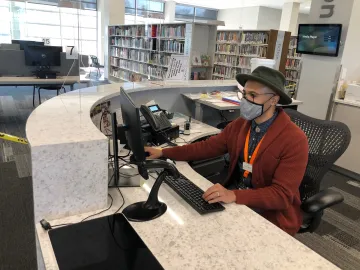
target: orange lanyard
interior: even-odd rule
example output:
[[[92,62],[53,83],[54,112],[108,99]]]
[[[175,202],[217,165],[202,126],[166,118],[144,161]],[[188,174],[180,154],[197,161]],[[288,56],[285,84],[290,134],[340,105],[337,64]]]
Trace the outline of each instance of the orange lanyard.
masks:
[[[250,136],[250,132],[251,126],[248,132],[245,143],[244,152],[244,162],[248,163],[252,165],[254,162],[256,158],[258,151],[263,140],[265,136],[265,134],[258,144],[255,149],[251,157],[250,162],[248,162],[249,154],[248,155],[249,142]],[[244,177],[247,178],[250,172],[245,170],[243,174]]]

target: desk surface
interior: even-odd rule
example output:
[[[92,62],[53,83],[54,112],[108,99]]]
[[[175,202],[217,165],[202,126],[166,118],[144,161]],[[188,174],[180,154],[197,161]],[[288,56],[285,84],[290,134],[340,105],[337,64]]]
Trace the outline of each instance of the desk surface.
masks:
[[[129,222],[160,263],[166,269],[293,269],[338,269],[329,262],[245,206],[233,204],[225,205],[226,211],[201,216],[168,186],[163,184],[159,192],[159,199],[167,204],[168,208],[165,214],[159,218],[148,222]],[[48,234],[37,223],[36,228],[45,263],[46,269],[59,269]],[[123,209],[128,205],[139,201],[146,200],[154,181],[151,177],[142,187],[134,188],[120,188],[125,200]],[[177,162],[176,166],[179,171],[204,190],[210,187],[211,183],[193,170],[186,162]],[[193,119],[191,135],[181,135],[182,140],[189,142],[205,135],[216,134],[220,131]],[[83,218],[100,211],[97,211],[50,221],[52,225],[73,223],[80,222]],[[114,199],[113,207],[107,212],[92,218],[113,214],[123,202],[119,193],[115,188],[108,191]],[[181,125],[185,122],[186,118],[177,118],[172,122]],[[179,138],[176,142],[180,145],[185,143]]]
[[[90,215],[106,208],[108,188],[108,146],[107,139],[95,126],[90,117],[90,110],[100,102],[119,95],[120,85],[133,92],[149,91],[148,98],[155,98],[153,92],[162,95],[164,90],[167,94],[174,88],[173,93],[178,95],[179,88],[199,87],[216,86],[230,86],[232,82],[201,81],[197,82],[169,83],[162,85],[150,83],[142,84],[125,83],[86,88],[61,95],[50,100],[37,107],[28,119],[26,130],[31,149],[31,155],[33,175],[34,211],[37,234],[45,263],[47,269],[58,269],[56,261],[47,232],[42,229],[38,223],[41,218],[47,218],[52,225],[77,222]],[[157,259],[165,269],[337,269],[335,266],[245,206],[232,204],[226,206],[226,211],[201,216],[186,203],[171,189],[163,184],[158,195],[168,206],[167,212],[159,218],[149,222],[137,223],[130,223]],[[153,183],[151,178],[140,188],[122,188],[126,205],[146,199]],[[185,162],[176,162],[177,169],[205,191],[212,184],[194,171]],[[188,141],[201,136],[218,132],[215,128],[203,125],[193,127],[201,130],[202,134],[196,133],[183,138]],[[114,200],[113,208],[102,215],[112,214],[123,203],[117,189],[109,190]]]
[[[328,261],[245,206],[232,204],[225,205],[226,210],[221,212],[201,216],[186,203],[170,188],[164,183],[159,192],[159,199],[166,203],[168,208],[165,214],[159,218],[148,222],[137,223],[131,222],[132,226],[160,263],[166,269],[212,269],[243,270],[254,269],[310,269],[339,269]],[[48,234],[42,229],[40,225],[36,223],[36,228],[46,268],[54,270],[58,268],[56,260]],[[154,181],[150,178],[141,188],[121,188],[125,201],[124,208],[129,204],[147,199],[151,187]],[[212,184],[192,170],[186,162],[177,162],[177,169],[204,190],[208,189]],[[123,202],[116,188],[109,191],[114,200],[112,208],[99,216],[109,215],[115,212]],[[84,218],[98,211],[51,221],[51,225],[80,222]]]
[[[40,79],[33,77],[19,77],[13,76],[15,77],[0,77],[0,86],[3,85],[8,85],[6,86],[13,85],[36,85],[57,84],[61,84],[65,82],[66,85],[76,83],[80,81],[80,77],[78,76],[68,76],[66,79],[66,76],[62,76],[55,79]]]
[[[209,96],[209,98],[200,98],[200,94],[181,94],[184,96],[194,101],[208,106],[214,108],[218,110],[232,110],[239,109],[239,105],[233,104],[229,102],[223,101],[220,98],[214,97]],[[302,101],[296,100],[293,99],[293,102],[289,105],[299,105],[303,103]],[[231,96],[236,96],[235,94]]]

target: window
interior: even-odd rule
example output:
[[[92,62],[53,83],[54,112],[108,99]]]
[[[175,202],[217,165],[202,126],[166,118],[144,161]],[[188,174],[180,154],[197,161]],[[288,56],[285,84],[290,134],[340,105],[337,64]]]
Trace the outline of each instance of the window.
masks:
[[[186,5],[184,5],[176,4],[175,15],[176,19],[181,20],[189,21],[193,21],[194,19],[207,20],[217,20],[217,16],[218,10],[205,8],[197,7]]]
[[[162,22],[164,18],[164,2],[161,0],[125,0],[125,24],[138,23],[152,23],[150,22],[157,23]]]
[[[82,0],[82,7],[91,7],[96,9],[85,10],[73,8],[58,7],[58,0],[41,0],[41,3],[49,3],[48,5],[44,4],[40,4],[35,0],[31,3],[25,2],[0,1],[0,43],[10,43],[12,39],[18,39],[40,41],[44,38],[50,38],[51,45],[56,46],[61,46],[65,47],[69,45],[74,45],[79,47],[79,52],[85,54],[97,55],[97,21],[96,0]],[[72,3],[78,0],[71,0]]]

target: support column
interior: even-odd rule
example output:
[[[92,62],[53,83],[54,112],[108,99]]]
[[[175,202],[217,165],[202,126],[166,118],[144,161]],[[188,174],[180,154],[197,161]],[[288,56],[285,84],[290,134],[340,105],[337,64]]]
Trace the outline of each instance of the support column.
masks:
[[[297,96],[297,99],[305,102],[297,109],[301,112],[315,118],[325,119],[327,114],[328,109],[332,101],[332,94],[334,87],[336,87],[335,81],[342,62],[344,47],[341,45],[338,57],[334,57],[310,55],[302,55],[302,67]],[[350,46],[355,46],[357,45],[348,44],[347,35],[351,17],[356,16],[353,10],[355,1],[358,2],[359,0],[350,0],[346,1],[336,0],[319,0],[317,1],[312,1],[308,23],[321,24],[343,24],[343,29],[341,39],[343,45],[345,42],[345,47]],[[357,59],[356,57],[352,56],[352,59]],[[358,26],[354,25],[355,29]],[[354,36],[355,40],[358,38]]]
[[[105,78],[108,78],[108,68],[109,56],[108,45],[109,40],[108,33],[108,26],[110,25],[125,24],[125,0],[97,0],[98,6],[98,56],[100,63],[104,65]]]
[[[290,31],[293,35],[295,35],[297,31],[297,24],[300,7],[300,3],[294,2],[285,2],[282,9],[282,12],[280,24],[280,30],[286,31]]]
[[[166,1],[165,4],[165,8],[164,12],[165,22],[174,22],[175,20],[175,16],[176,2],[174,1]]]

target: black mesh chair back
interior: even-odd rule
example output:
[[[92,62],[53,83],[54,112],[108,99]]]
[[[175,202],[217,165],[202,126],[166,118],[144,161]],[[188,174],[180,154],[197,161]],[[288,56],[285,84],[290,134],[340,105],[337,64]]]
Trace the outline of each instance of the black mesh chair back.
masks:
[[[322,120],[316,119],[305,115],[295,110],[287,109],[286,112],[294,123],[301,128],[308,138],[309,150],[308,163],[304,177],[300,187],[300,193],[302,202],[308,198],[318,193],[320,189],[320,183],[326,173],[334,163],[346,150],[351,140],[351,134],[349,128],[344,124],[339,122]]]

